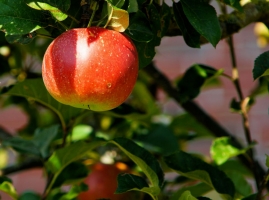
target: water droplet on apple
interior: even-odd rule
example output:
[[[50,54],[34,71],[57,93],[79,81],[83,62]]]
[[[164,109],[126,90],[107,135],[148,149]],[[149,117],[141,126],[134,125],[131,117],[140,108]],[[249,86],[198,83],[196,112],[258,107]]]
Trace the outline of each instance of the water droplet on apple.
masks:
[[[110,88],[111,88],[112,84],[111,86],[111,83],[107,83],[107,87]]]

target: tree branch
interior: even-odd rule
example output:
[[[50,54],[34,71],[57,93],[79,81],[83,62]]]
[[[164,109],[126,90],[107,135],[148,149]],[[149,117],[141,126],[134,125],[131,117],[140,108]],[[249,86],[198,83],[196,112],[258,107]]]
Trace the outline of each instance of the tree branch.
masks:
[[[150,65],[145,68],[144,69],[144,70],[149,76],[153,78],[153,80],[157,80],[154,82],[161,88],[171,97],[176,100],[179,105],[186,111],[192,115],[196,120],[202,124],[217,137],[221,137],[225,136],[230,138],[234,146],[240,149],[243,149],[243,147],[239,141],[216,121],[207,113],[194,102],[192,101],[188,101],[184,103],[181,103],[179,92],[177,89],[173,87],[167,77],[164,76],[160,71],[156,69],[152,62]],[[259,181],[265,174],[265,172],[261,165],[255,160],[251,161],[247,155],[239,155],[238,157],[243,164],[252,171],[251,167],[253,163],[251,162],[254,162],[256,167],[257,167],[257,174],[259,177]]]
[[[269,23],[269,2],[263,1],[258,1],[255,3],[247,3],[247,4],[243,6],[243,11],[242,13],[238,11],[233,11],[232,13],[225,15],[220,15],[219,18],[219,22],[221,27],[222,33],[221,39],[226,38],[231,35],[238,32],[239,31],[250,24],[254,22],[260,22]],[[177,36],[182,35],[181,31],[175,21],[172,19],[168,30],[166,34],[166,36]],[[201,44],[209,43],[208,42],[205,38],[204,38],[202,36],[200,40]]]
[[[22,163],[10,166],[9,166],[5,168],[0,171],[0,175],[6,175],[20,171],[33,168],[39,167],[43,167],[43,162],[42,164],[41,160],[37,159],[28,159],[23,162]]]

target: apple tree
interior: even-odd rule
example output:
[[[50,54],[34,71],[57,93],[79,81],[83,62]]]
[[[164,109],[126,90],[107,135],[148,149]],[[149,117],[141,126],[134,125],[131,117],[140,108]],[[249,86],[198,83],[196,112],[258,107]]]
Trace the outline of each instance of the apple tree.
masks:
[[[214,192],[218,199],[239,199],[252,200],[265,199],[269,186],[267,182],[269,175],[269,159],[256,160],[255,149],[259,143],[253,141],[248,114],[259,95],[267,91],[268,82],[269,52],[264,52],[253,61],[253,78],[257,83],[254,94],[244,97],[240,83],[234,48],[233,34],[242,30],[250,24],[259,22],[268,26],[269,12],[269,2],[265,0],[181,0],[177,1],[155,0],[57,0],[0,0],[0,76],[0,104],[2,108],[13,105],[22,109],[28,118],[28,124],[14,134],[3,128],[0,129],[1,151],[1,160],[12,151],[16,152],[15,160],[6,164],[1,163],[0,190],[14,200],[61,200],[86,199],[80,194],[90,192],[93,199],[121,199],[119,194],[129,194],[128,199],[180,200],[191,199],[210,199],[209,193]],[[216,48],[220,40],[226,40],[230,51],[232,75],[225,73],[225,69],[219,69],[203,64],[193,64],[176,80],[169,80],[153,61],[156,54],[156,48],[160,45],[163,37],[181,36],[188,48],[198,48],[209,43]],[[239,98],[232,99],[230,108],[237,112],[241,117],[246,143],[238,139],[235,133],[231,133],[195,102],[195,98],[201,93],[204,85],[211,81],[211,84],[223,77],[228,78]],[[37,167],[42,168],[46,184],[42,192],[32,191],[17,192],[9,175]],[[129,168],[117,176],[109,176],[114,173],[112,168],[101,173],[104,179],[96,180],[95,187],[89,185],[86,181],[96,171],[91,167],[102,162],[114,165],[121,163]],[[188,152],[185,147],[191,141],[197,140],[202,137],[209,137],[213,140],[210,149],[211,160],[198,152]],[[185,111],[177,115],[169,115],[162,112],[162,104],[157,97],[160,90],[168,97],[173,99]],[[267,42],[269,38],[267,27],[258,33]],[[105,193],[115,184],[112,196]],[[167,177],[172,173],[172,178]]]

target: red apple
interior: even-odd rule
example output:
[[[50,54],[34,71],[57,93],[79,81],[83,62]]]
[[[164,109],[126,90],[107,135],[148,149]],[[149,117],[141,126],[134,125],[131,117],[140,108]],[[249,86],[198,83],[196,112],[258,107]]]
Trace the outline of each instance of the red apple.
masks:
[[[94,164],[94,165],[90,167],[91,171],[89,175],[85,180],[84,182],[88,185],[89,189],[88,191],[80,193],[78,197],[79,200],[92,200],[101,199],[122,200],[131,200],[133,195],[133,193],[129,192],[121,194],[114,194],[116,190],[117,186],[117,178],[118,174],[122,173],[126,173],[130,171],[130,170],[126,164],[119,162],[112,165],[109,165],[100,163]]]
[[[95,111],[103,111],[112,109],[123,103],[131,93],[137,78],[138,72],[138,54],[135,46],[127,36],[118,32],[98,27],[92,27],[90,28],[84,28],[72,29],[63,33],[50,44],[45,53],[42,66],[42,74],[44,83],[48,91],[55,99],[64,104],[70,105],[75,107],[89,109]]]

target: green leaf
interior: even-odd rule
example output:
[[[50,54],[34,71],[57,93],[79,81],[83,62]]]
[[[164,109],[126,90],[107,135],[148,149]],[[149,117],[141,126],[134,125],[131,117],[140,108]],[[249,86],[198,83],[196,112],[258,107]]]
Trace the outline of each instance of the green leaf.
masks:
[[[46,163],[47,168],[53,173],[55,173],[59,174],[66,166],[75,161],[79,159],[83,156],[89,151],[93,149],[98,146],[105,144],[107,142],[101,141],[95,141],[90,143],[86,143],[82,141],[79,141],[68,146],[55,151]]]
[[[10,196],[15,200],[17,200],[18,196],[18,195],[10,179],[6,177],[0,176],[0,191],[2,191],[6,193]]]
[[[34,30],[34,32],[23,35],[7,35],[5,36],[7,41],[7,42],[11,43],[15,43],[28,44],[36,37],[37,34]]]
[[[61,21],[65,20],[68,16],[68,15],[64,13],[69,9],[71,3],[70,0],[60,0],[56,1],[48,0],[26,0],[27,5],[32,8],[38,10],[45,10],[50,12],[53,17],[59,21]]]
[[[19,137],[12,137],[12,138],[4,140],[2,143],[3,146],[7,147],[7,146],[11,147],[15,150],[21,153],[26,154],[31,154],[36,156],[41,157],[41,156],[40,152],[38,148],[33,142],[34,141],[24,139]]]
[[[140,135],[135,138],[136,141],[138,141],[143,144],[144,147],[152,151],[160,153],[162,155],[167,155],[179,150],[179,147],[177,139],[170,128],[164,125],[159,124],[161,125],[158,125],[154,126],[153,130],[149,131],[149,133],[147,134]]]
[[[128,28],[129,24],[129,16],[128,12],[122,9],[120,9],[108,3],[108,14],[109,12],[108,20],[105,26],[107,26],[111,29],[115,30],[119,32],[123,32]]]
[[[191,191],[185,191],[180,197],[178,200],[196,200],[198,199],[193,196],[192,195],[190,192]]]
[[[243,8],[240,3],[240,0],[224,0],[224,2],[226,4],[236,9],[241,12],[243,12]],[[223,1],[223,0],[221,1],[222,3]]]
[[[60,127],[58,126],[60,125],[52,125],[52,126],[45,128],[40,128],[35,131],[34,135],[33,140],[32,140],[35,145],[39,150],[39,151],[43,158],[47,158],[45,157],[49,156],[49,148],[52,141],[54,140],[58,133]]]
[[[213,77],[220,75],[223,71],[224,70],[217,70],[211,67],[205,65],[199,64],[195,64],[190,67],[185,73],[177,85],[179,92],[180,99],[183,103],[192,99],[193,99],[198,96],[199,93],[206,80]]]
[[[269,156],[267,154],[266,157],[266,165],[269,169]]]
[[[47,25],[44,21],[44,13],[34,10],[30,8],[25,4],[24,0],[0,0],[0,30],[4,32],[8,35],[24,35],[32,32],[38,29]]]
[[[268,51],[266,52],[265,52],[260,55],[255,59],[253,71],[252,70],[254,80],[255,80],[260,77],[262,76],[266,76],[269,75],[269,51]]]
[[[169,27],[170,22],[171,18],[171,11],[169,6],[164,2],[163,1],[160,12],[161,29],[161,37],[165,36],[166,33]]]
[[[255,193],[256,194],[252,194],[247,197],[240,199],[243,200],[256,200],[257,198],[257,194]]]
[[[150,186],[150,188],[144,188],[143,191],[153,196],[157,196],[160,192],[160,187],[162,186],[164,179],[164,175],[162,169],[161,169],[159,164],[152,154],[151,154],[143,148],[139,146],[131,140],[124,138],[117,138],[113,140],[110,142],[116,145],[131,159],[140,167],[145,174],[149,180]]]
[[[139,11],[134,14],[130,15],[130,22],[129,26],[126,30],[125,33],[132,39],[139,42],[148,42],[152,40],[154,36],[154,35],[151,29],[150,28],[150,24],[146,16],[143,12],[139,10]]]
[[[76,141],[80,140],[85,139],[93,132],[93,128],[91,126],[84,124],[80,124],[73,127],[73,129],[71,135],[72,138],[71,139],[72,141]]]
[[[90,143],[86,143],[82,141],[80,141],[55,151],[45,164],[46,168],[52,173],[54,174],[53,178],[50,185],[47,189],[47,191],[51,191],[50,190],[57,178],[64,169],[66,167],[71,163],[79,159],[84,156],[87,152],[99,146],[106,144],[106,142],[104,141],[93,141]]]
[[[135,45],[138,52],[139,60],[139,69],[141,69],[145,67],[151,63],[156,53],[155,50],[154,42],[150,41],[151,42],[141,42],[133,41]]]
[[[234,197],[235,193],[235,188],[233,182],[228,178],[224,172],[195,157],[194,157],[187,153],[182,151],[180,151],[165,157],[164,158],[165,163],[171,168],[175,170],[180,174],[189,178],[199,180],[207,184],[216,190],[218,193],[223,195],[227,199],[231,199]]]
[[[75,196],[76,198],[78,194],[84,191],[87,191],[88,189],[87,185],[83,183],[79,184],[81,185],[73,185],[69,191],[61,196],[61,197],[54,200],[74,200]]]
[[[178,191],[174,192],[171,198],[169,199],[172,200],[178,200],[182,194],[186,191],[190,191],[193,196],[196,197],[200,196],[212,190],[212,188],[206,184],[204,183],[198,183],[198,184],[185,187],[180,188]]]
[[[107,2],[116,7],[121,8],[124,4],[125,0],[106,0]]]
[[[40,195],[39,195],[35,193],[30,191],[27,191],[25,192],[20,196],[18,200],[41,200],[41,199]]]
[[[180,138],[185,138],[192,137],[190,138],[197,137],[205,137],[212,136],[212,133],[209,131],[199,122],[192,116],[189,114],[185,113],[175,117],[171,123],[170,126],[176,136]]]
[[[199,33],[203,36],[215,47],[221,38],[221,30],[219,22],[214,7],[213,7],[207,3],[206,3],[201,0],[181,0],[183,10],[186,16],[191,24],[197,31]]]
[[[48,107],[56,113],[60,119],[63,126],[64,127],[66,127],[66,123],[67,125],[71,119],[81,114],[83,110],[66,105],[60,103],[53,98],[47,91],[44,84],[42,79],[28,79],[26,80],[18,83],[11,87],[6,90],[3,90],[2,93],[9,95],[20,96],[33,100],[34,100]]]
[[[73,162],[68,165],[68,166],[64,168],[55,181],[53,186],[51,187],[54,188],[62,186],[60,185],[70,184],[74,184],[79,183],[85,178],[88,176],[89,172],[88,168],[83,164],[79,162]],[[77,170],[74,170],[75,169]]]
[[[214,140],[210,150],[210,153],[213,160],[219,165],[223,164],[224,163],[230,158],[237,156],[244,153],[250,149],[253,145],[247,148],[243,149],[239,149],[234,146],[232,141],[230,138],[226,137],[219,137],[221,138],[217,138]]]
[[[117,178],[118,185],[117,189],[115,193],[117,194],[126,192],[132,190],[143,191],[143,188],[148,188],[149,186],[144,178],[131,174],[127,174],[128,173],[124,174],[119,174]]]
[[[243,165],[240,161],[236,160],[232,160],[234,159],[230,160],[229,160],[223,164],[219,166],[218,166],[220,170],[225,171],[236,171],[238,173],[242,174],[242,175],[250,177],[253,176],[253,175],[249,168],[246,167],[248,166]]]
[[[174,1],[173,6],[173,8],[175,19],[182,33],[186,44],[191,47],[196,48],[200,48],[200,35],[193,27],[190,23],[183,11],[182,5],[181,2],[177,2],[176,4]]]
[[[129,0],[128,9],[127,8],[128,13],[138,12],[137,11],[139,10],[137,0]]]
[[[252,194],[252,189],[251,185],[247,182],[245,178],[242,174],[235,171],[227,171],[227,175],[233,182],[235,186],[236,191],[240,196],[238,197],[244,197],[249,195]]]

